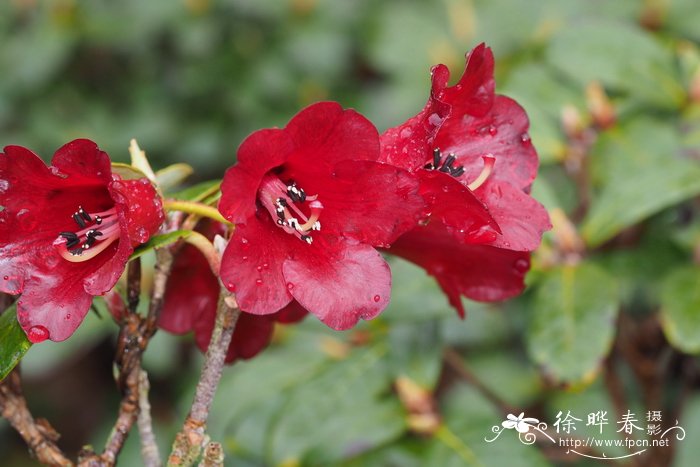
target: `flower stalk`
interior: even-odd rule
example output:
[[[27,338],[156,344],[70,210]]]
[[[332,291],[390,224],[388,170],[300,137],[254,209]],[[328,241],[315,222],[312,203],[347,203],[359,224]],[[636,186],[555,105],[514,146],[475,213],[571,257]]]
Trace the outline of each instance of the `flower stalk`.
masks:
[[[179,211],[200,216],[209,218],[227,225],[231,223],[221,215],[217,208],[201,203],[189,201],[175,200],[170,200],[165,200],[164,207],[166,211]]]

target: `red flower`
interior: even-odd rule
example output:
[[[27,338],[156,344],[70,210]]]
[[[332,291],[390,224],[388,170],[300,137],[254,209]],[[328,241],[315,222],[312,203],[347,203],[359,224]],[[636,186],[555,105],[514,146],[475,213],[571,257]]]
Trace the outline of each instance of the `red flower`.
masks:
[[[186,245],[177,253],[167,285],[162,313],[159,318],[159,327],[174,334],[185,334],[194,330],[196,345],[204,353],[208,348],[216,317],[217,303],[220,291],[218,278],[212,273],[208,263],[202,254],[194,246]],[[247,359],[251,358],[267,347],[272,337],[275,322],[291,323],[304,319],[307,311],[289,308],[274,314],[262,316],[243,313],[239,317],[225,361],[229,364],[238,358]],[[202,232],[211,239],[217,233],[223,234],[224,230],[223,225],[216,223],[206,223]]]
[[[161,201],[148,179],[124,180],[112,173],[109,157],[90,140],[75,140],[61,147],[54,155],[51,166],[47,167],[37,155],[22,146],[7,146],[0,155],[0,203],[4,208],[0,215],[0,290],[12,294],[23,294],[17,303],[17,319],[32,342],[40,342],[48,338],[59,342],[71,336],[88,311],[93,296],[107,293],[118,280],[135,245],[145,242],[158,229],[164,218]]]
[[[295,301],[330,327],[336,329],[349,329],[360,319],[372,319],[387,306],[390,294],[390,270],[374,246],[387,246],[401,234],[414,226],[423,204],[414,179],[405,170],[376,162],[379,156],[379,139],[375,128],[368,120],[352,110],[343,110],[337,103],[318,103],[298,113],[284,129],[269,129],[255,132],[244,141],[238,151],[238,163],[227,171],[222,186],[222,198],[218,209],[237,226],[222,259],[221,276],[224,283],[236,296],[242,309],[254,314],[271,314]]]
[[[410,171],[421,181],[421,192],[429,208],[429,220],[398,240],[390,251],[418,263],[435,276],[460,314],[464,313],[459,297],[463,294],[477,300],[501,300],[522,292],[524,274],[529,268],[529,252],[538,247],[543,232],[551,227],[545,208],[528,194],[536,174],[539,160],[528,134],[529,121],[523,109],[512,99],[494,93],[494,59],[490,49],[481,44],[468,55],[466,70],[456,86],[448,87],[449,72],[443,64],[432,69],[432,90],[427,104],[421,112],[400,126],[388,130],[381,136],[382,160]]]

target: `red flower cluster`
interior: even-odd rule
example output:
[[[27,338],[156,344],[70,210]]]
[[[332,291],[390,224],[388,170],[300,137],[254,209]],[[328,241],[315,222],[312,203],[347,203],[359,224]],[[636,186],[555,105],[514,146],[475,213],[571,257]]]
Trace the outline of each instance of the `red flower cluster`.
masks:
[[[378,248],[410,259],[435,277],[454,307],[464,316],[461,295],[484,301],[501,300],[521,293],[529,266],[529,253],[539,245],[542,233],[551,227],[545,209],[528,194],[539,164],[529,137],[527,115],[515,101],[494,93],[493,54],[482,44],[469,53],[465,72],[456,85],[447,87],[449,72],[442,64],[433,68],[431,95],[421,113],[381,135],[365,117],[330,102],[314,104],[301,111],[282,129],[264,129],[251,134],[239,147],[237,164],[225,173],[219,211],[235,225],[221,263],[220,278],[244,310],[226,359],[251,358],[269,343],[275,322],[296,322],[310,312],[334,330],[348,329],[361,320],[375,317],[389,304],[391,273]],[[121,274],[134,245],[146,241],[163,221],[162,203],[148,180],[124,180],[111,173],[109,157],[88,140],[76,140],[59,149],[50,168],[25,148],[10,146],[0,158],[0,271],[0,291],[23,295],[18,303],[18,319],[32,341],[67,339],[82,320],[93,296],[109,292]],[[189,245],[179,250],[169,282],[160,327],[179,335],[193,329],[198,346],[205,351],[214,325],[220,283],[201,254]],[[208,223],[205,234],[211,238],[223,225]]]
[[[91,141],[82,139],[70,142],[55,152],[50,168],[35,154],[23,147],[8,145],[0,155],[0,203],[4,208],[0,215],[0,291],[21,296],[17,303],[17,319],[30,340],[35,343],[48,339],[59,342],[71,336],[86,315],[93,297],[108,292],[118,280],[135,245],[145,242],[160,226],[164,218],[161,200],[148,179],[126,180],[111,172],[110,158]]]

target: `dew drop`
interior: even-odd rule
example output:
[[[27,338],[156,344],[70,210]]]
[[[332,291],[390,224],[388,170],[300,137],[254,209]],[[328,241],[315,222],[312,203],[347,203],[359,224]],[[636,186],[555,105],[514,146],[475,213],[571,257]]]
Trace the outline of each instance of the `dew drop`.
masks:
[[[245,261],[249,260],[248,259],[248,256],[242,256],[242,260]]]
[[[287,282],[287,289],[290,290],[294,289],[294,287],[295,287],[293,283],[289,282],[288,284]]]
[[[3,280],[7,280],[5,281],[9,280],[9,276],[7,275],[6,274],[3,278],[5,279]]]
[[[496,126],[492,125],[491,124],[488,128],[488,132],[491,136],[495,136],[498,132],[498,130]]]
[[[241,241],[241,243],[245,245],[246,244],[248,244],[248,240],[246,238],[242,238]]]
[[[263,268],[263,266],[262,265],[258,265],[256,268],[256,269],[258,272],[262,272]]]
[[[38,325],[30,328],[27,333],[28,340],[34,344],[42,342],[49,338],[49,332],[44,326]]]
[[[148,230],[144,227],[139,227],[136,232],[136,238],[139,242],[144,243],[148,240],[150,236]]]
[[[71,315],[70,313],[65,315],[65,320],[67,321],[71,319]]]
[[[523,133],[520,137],[521,142],[523,145],[527,145],[531,144],[531,139],[528,133]]]
[[[467,239],[472,243],[482,244],[485,243],[489,243],[493,241],[497,238],[497,233],[491,226],[485,225],[477,230],[468,232],[467,235]]]
[[[267,263],[265,263],[262,265],[264,269],[269,269],[269,264]]]
[[[235,283],[231,282],[228,282],[226,285],[227,289],[232,292],[235,292],[236,288],[236,287]]]
[[[263,280],[261,279],[257,279],[256,282],[257,285],[259,286],[263,284]]]
[[[528,260],[523,258],[516,260],[514,264],[513,265],[514,270],[519,274],[523,275],[529,270],[530,264]]]
[[[375,302],[379,302],[381,299],[380,295],[374,295],[373,300]]]

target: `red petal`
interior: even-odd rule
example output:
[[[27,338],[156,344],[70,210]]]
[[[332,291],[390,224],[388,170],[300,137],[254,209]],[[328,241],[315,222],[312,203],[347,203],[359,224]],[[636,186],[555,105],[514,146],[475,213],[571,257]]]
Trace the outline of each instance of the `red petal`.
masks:
[[[184,334],[192,330],[196,322],[204,316],[215,316],[218,298],[220,290],[218,280],[212,273],[208,263],[201,253],[194,246],[186,245],[177,253],[167,285],[162,312],[159,319],[159,326],[169,332],[176,334]]]
[[[345,240],[335,240],[325,239],[329,242],[316,254],[299,255],[295,258],[285,261],[283,269],[285,278],[291,287],[291,293],[299,303],[332,329],[343,330],[353,327],[361,319],[369,320],[375,317],[387,306],[390,297],[391,277],[388,265],[379,253],[368,245],[351,243]]]
[[[466,185],[476,179],[483,169],[482,156],[490,154],[495,157],[495,165],[489,179],[506,181],[516,187],[523,189],[528,189],[537,174],[538,162],[537,154],[528,136],[529,121],[524,110],[514,100],[498,95],[488,113],[477,118],[466,113],[459,113],[453,108],[450,118],[446,118],[436,137],[434,144],[445,154],[454,153],[457,158],[455,166],[462,165],[466,173],[459,178]],[[455,106],[461,101],[456,98],[447,102]]]
[[[162,205],[162,200],[151,183],[145,178],[133,180],[113,180],[109,186],[110,193],[115,202],[120,218],[124,216],[125,223],[122,227],[122,234],[127,233],[130,243],[134,246],[144,243],[159,229],[165,217]]]
[[[389,252],[407,259],[426,269],[429,274],[435,277],[451,303],[463,317],[464,313],[460,294],[479,301],[499,301],[518,295],[524,288],[524,276],[529,268],[529,253],[506,250],[484,245],[463,244],[455,241],[451,235],[439,224],[431,224],[426,227],[416,229],[404,235],[395,242]]]
[[[500,227],[502,234],[492,244],[493,246],[520,251],[533,251],[539,246],[543,233],[552,227],[546,209],[537,201],[529,195],[507,183],[496,180],[487,180],[487,182],[475,192],[476,196],[489,206],[489,210]]]
[[[56,168],[62,174],[68,176],[72,183],[85,182],[99,183],[103,185],[111,181],[111,165],[109,157],[105,152],[101,151],[95,142],[85,139],[77,139],[66,144],[57,150],[52,160],[52,166]]]
[[[298,247],[308,246],[305,242],[285,233],[270,221],[267,213],[263,213],[263,218],[252,217],[247,224],[238,224],[230,241],[223,255],[221,267],[221,278],[225,286],[235,294],[241,309],[249,313],[261,315],[270,314],[278,311],[288,304],[292,299],[282,272],[282,268],[285,258]]]
[[[298,183],[310,194],[318,194],[318,199],[324,206],[320,219],[323,234],[332,233],[338,236],[349,236],[361,242],[377,246],[385,246],[415,225],[424,206],[424,202],[418,192],[418,182],[406,171],[389,165],[368,161],[353,161],[347,160],[334,165],[332,175],[327,177],[313,177],[306,174],[297,178]]]
[[[237,164],[227,170],[221,185],[222,196],[219,205],[219,209],[223,216],[234,223],[244,223],[248,217],[253,215],[256,209],[256,199],[258,188],[263,177],[268,171],[282,164],[293,152],[295,148],[291,138],[284,130],[270,129],[264,129],[256,132],[247,137],[241,145],[237,154]]]
[[[441,222],[453,236],[465,243],[489,243],[496,239],[501,230],[499,226],[481,201],[467,188],[460,183],[453,177],[445,173],[435,171],[419,170],[417,174],[421,183],[421,193],[428,204],[428,210],[431,214],[429,222]]]
[[[287,306],[274,315],[277,322],[285,324],[290,324],[298,322],[304,319],[308,315],[308,311],[303,307],[295,300],[292,300]]]
[[[292,119],[284,130],[294,142],[296,149],[295,153],[286,163],[287,172],[294,180],[298,174],[320,171],[325,174],[330,174],[329,166],[344,160],[377,160],[379,156],[379,135],[373,124],[362,115],[351,109],[345,110],[336,102],[321,102],[307,107]]]

